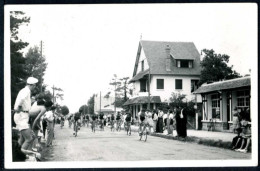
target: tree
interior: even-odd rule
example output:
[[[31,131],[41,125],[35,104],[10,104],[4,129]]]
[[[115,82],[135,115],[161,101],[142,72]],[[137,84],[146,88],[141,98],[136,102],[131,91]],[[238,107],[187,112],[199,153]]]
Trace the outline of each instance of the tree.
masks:
[[[10,33],[11,31],[10,39],[10,43],[11,73],[11,105],[13,106],[17,95],[20,89],[22,89],[26,83],[26,79],[28,76],[28,74],[25,69],[25,59],[21,50],[25,48],[28,44],[27,42],[23,42],[18,36],[19,31],[19,27],[23,25],[28,25],[29,21],[30,23],[30,18],[25,16],[24,17],[25,13],[20,11],[11,11],[10,14]]]
[[[88,114],[88,106],[86,105],[82,105],[79,109],[79,111],[82,111],[82,114]]]
[[[183,102],[185,101],[184,100],[186,96],[186,95],[179,93],[172,93],[170,98],[169,100],[171,104],[172,107],[177,106],[183,107],[187,104]]]
[[[203,49],[204,57],[202,61],[201,62],[201,67],[202,67],[200,79],[199,84],[200,85],[206,82],[211,82],[215,81],[226,80],[241,77],[236,71],[232,70],[233,66],[230,66],[230,67],[227,65],[229,61],[229,56],[225,54],[216,54],[212,48],[211,50]]]
[[[61,112],[64,116],[68,114],[69,114],[69,108],[68,107],[64,105],[64,106],[61,107]]]
[[[113,89],[115,93],[115,103],[112,103],[117,107],[122,107],[123,105],[128,99],[127,95],[130,94],[131,94],[131,89],[129,87],[128,81],[129,77],[117,78],[116,74],[115,73],[113,79],[112,77],[112,81],[109,85],[113,86]],[[108,92],[105,96],[107,99],[110,96],[111,92]]]
[[[30,48],[26,54],[25,57],[26,58],[25,65],[25,69],[26,71],[29,75],[34,77],[38,79],[39,81],[36,86],[35,91],[40,94],[41,88],[42,85],[42,91],[44,91],[46,87],[47,86],[42,84],[44,80],[43,81],[44,72],[46,71],[47,65],[45,58],[42,56],[41,55],[41,51],[40,53],[39,47],[35,46],[34,48]]]
[[[94,95],[89,98],[91,99],[89,99],[87,104],[88,108],[89,111],[87,111],[91,114],[94,114],[94,100],[95,94],[92,94]]]

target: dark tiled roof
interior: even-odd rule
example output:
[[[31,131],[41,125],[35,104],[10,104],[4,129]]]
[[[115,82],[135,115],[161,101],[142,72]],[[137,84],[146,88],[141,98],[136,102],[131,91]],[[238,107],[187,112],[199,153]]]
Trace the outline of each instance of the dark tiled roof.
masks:
[[[154,74],[185,75],[200,75],[201,68],[200,67],[200,55],[193,42],[171,42],[151,41],[147,41],[141,40],[140,43],[147,58],[150,69],[151,69],[149,73]],[[193,60],[193,68],[178,68],[177,69],[176,64],[174,59],[188,59]],[[171,71],[166,71],[166,57],[167,57],[165,49],[168,44],[170,48],[171,48],[170,53],[173,58],[171,60]]]
[[[149,69],[146,70],[142,72],[140,72],[132,78],[129,82],[129,83],[133,82],[142,78],[147,74],[149,73]]]
[[[137,104],[143,104],[148,103],[148,96],[138,96],[140,97],[136,97],[128,100],[124,103],[124,105]],[[161,103],[161,101],[160,96],[150,96],[150,103]]]
[[[250,86],[251,84],[251,78],[249,77],[242,77],[244,78],[239,78],[225,81],[212,83],[207,85],[204,85],[197,89],[194,93],[197,94],[205,93],[210,92],[221,90],[231,89],[243,87]]]

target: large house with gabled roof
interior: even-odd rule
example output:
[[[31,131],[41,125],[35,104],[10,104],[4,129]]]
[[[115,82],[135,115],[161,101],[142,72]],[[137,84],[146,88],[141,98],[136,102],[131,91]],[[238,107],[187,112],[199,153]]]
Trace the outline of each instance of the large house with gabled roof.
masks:
[[[133,83],[133,92],[132,96],[124,105],[129,107],[133,112],[134,117],[142,108],[147,108],[148,103],[150,103],[150,109],[156,109],[160,103],[164,102],[168,103],[172,93],[181,94],[186,94],[186,101],[190,101],[196,97],[192,93],[197,87],[200,76],[201,69],[200,64],[200,55],[193,42],[173,42],[153,41],[149,41],[141,40],[138,47],[135,65],[132,79],[128,82]],[[196,100],[200,101],[200,97]],[[150,97],[148,92],[150,91]]]

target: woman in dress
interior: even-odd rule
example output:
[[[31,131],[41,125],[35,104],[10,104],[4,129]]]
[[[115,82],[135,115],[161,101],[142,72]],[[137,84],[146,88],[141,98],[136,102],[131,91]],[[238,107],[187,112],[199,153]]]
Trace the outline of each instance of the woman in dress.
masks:
[[[158,119],[156,131],[159,133],[163,133],[163,114],[164,114],[161,108],[159,108],[158,111]]]

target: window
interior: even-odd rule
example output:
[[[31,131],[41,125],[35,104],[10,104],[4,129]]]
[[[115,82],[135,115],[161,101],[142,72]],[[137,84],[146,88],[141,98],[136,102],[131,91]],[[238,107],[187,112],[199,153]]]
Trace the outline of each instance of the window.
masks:
[[[175,82],[175,89],[182,89],[182,79],[176,79]]]
[[[143,72],[144,70],[144,59],[141,63],[142,69]]]
[[[250,102],[249,95],[250,95],[249,90],[245,90],[241,91],[237,91],[237,107],[241,108],[242,109],[248,108],[250,104],[248,103]]]
[[[181,68],[193,68],[193,61],[191,60],[177,60],[176,67]]]
[[[220,119],[220,98],[219,94],[215,94],[211,96],[212,104],[212,118],[219,119]]]
[[[191,92],[194,92],[196,89],[197,91],[198,85],[199,80],[191,80]]]
[[[157,79],[157,89],[164,89],[164,79]]]
[[[140,92],[146,92],[146,80],[142,79],[140,81]]]

